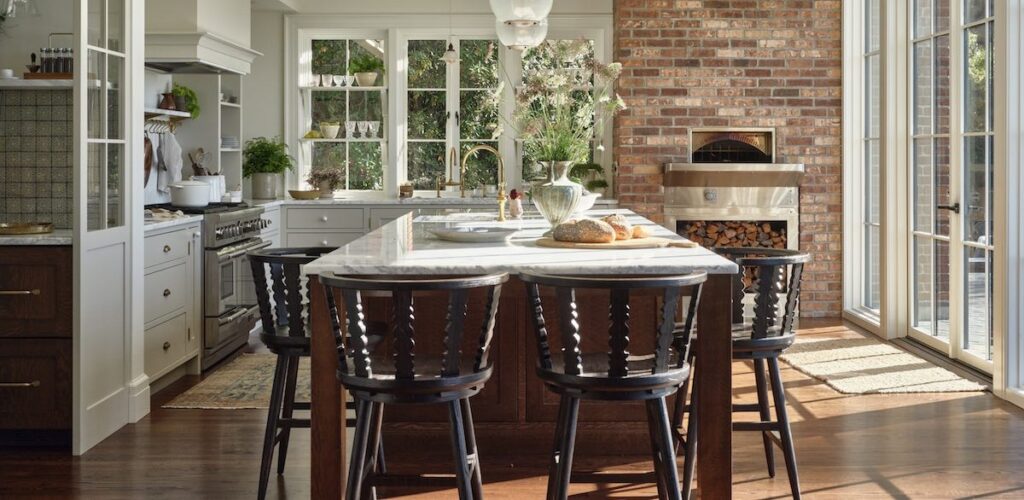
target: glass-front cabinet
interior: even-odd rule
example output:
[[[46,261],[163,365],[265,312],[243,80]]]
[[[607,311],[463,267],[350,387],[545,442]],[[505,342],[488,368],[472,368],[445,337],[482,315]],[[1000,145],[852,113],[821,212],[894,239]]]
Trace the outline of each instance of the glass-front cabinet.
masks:
[[[118,1],[89,1],[87,5],[90,22],[86,36],[85,57],[86,117],[86,130],[85,143],[87,159],[86,206],[88,231],[94,231],[123,226],[125,205],[125,128],[124,119],[126,100],[124,89],[126,57],[124,49],[124,11]]]

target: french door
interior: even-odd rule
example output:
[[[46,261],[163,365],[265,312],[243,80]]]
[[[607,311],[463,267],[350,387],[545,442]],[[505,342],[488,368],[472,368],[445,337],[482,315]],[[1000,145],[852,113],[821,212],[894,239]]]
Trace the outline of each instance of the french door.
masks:
[[[993,82],[994,1],[988,0],[917,0],[911,5],[911,112],[910,183],[910,336],[961,361],[987,372],[992,372],[993,342],[992,316],[993,222],[993,173],[994,169]]]

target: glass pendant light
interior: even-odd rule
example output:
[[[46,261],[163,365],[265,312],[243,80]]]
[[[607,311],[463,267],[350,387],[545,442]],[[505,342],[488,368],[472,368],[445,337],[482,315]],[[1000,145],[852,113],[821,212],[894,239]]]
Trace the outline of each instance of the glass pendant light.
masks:
[[[489,0],[490,6],[492,11],[498,20],[504,23],[511,23],[516,26],[528,26],[537,24],[546,19],[550,13],[553,5],[553,0]]]
[[[546,38],[548,31],[548,22],[546,18],[533,24],[527,25],[519,24],[515,24],[509,21],[504,22],[500,20],[496,20],[496,31],[500,42],[507,47],[514,50],[523,50],[540,45]]]
[[[458,55],[454,48],[452,40],[452,18],[453,14],[452,9],[452,1],[449,0],[449,41],[447,49],[441,57],[440,59],[444,62],[449,65],[453,64],[459,61]]]

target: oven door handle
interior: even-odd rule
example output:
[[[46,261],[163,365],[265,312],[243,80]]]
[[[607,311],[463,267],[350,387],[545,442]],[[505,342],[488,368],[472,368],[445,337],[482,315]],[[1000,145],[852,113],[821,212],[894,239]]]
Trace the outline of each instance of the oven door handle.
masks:
[[[217,259],[219,263],[221,263],[235,259],[242,256],[251,251],[267,248],[272,245],[272,241],[261,241],[258,243],[247,245],[240,249],[233,250],[229,252],[217,252]]]
[[[228,316],[219,320],[218,323],[221,325],[227,324],[232,322],[251,312],[252,310],[251,308],[239,307],[238,310],[232,313]]]

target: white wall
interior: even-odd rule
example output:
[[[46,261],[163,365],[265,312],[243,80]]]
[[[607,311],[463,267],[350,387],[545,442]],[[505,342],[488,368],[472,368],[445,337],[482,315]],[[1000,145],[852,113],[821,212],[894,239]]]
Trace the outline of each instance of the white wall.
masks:
[[[34,52],[38,54],[40,48],[48,46],[48,34],[55,32],[71,32],[73,28],[71,3],[66,0],[35,0],[40,12],[40,16],[26,16],[8,20],[3,26],[4,33],[0,35],[0,68],[11,68],[18,77],[26,70],[25,65],[30,64],[30,54]],[[72,37],[63,36],[54,38],[54,45],[60,47],[72,47]]]
[[[251,67],[252,72],[243,78],[243,114],[245,122],[243,141],[256,137],[270,137],[283,136],[283,105],[284,80],[283,75],[284,56],[283,51],[283,13],[279,11],[253,11],[252,16],[252,49],[264,54],[256,59]]]

